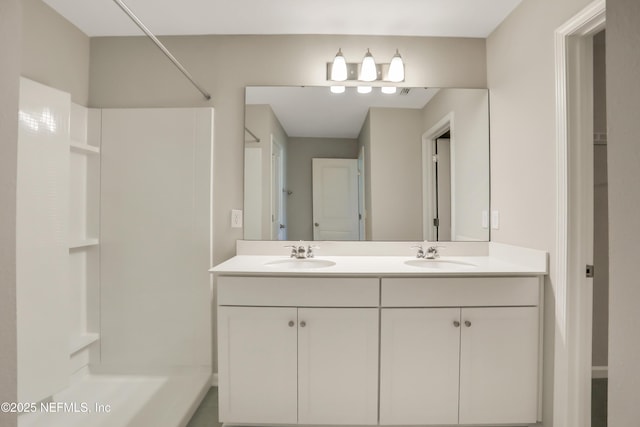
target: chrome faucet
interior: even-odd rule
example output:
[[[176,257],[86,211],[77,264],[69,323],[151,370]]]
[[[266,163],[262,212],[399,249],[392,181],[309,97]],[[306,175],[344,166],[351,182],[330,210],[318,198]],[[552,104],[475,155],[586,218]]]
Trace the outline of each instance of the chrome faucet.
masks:
[[[417,248],[418,250],[416,256],[416,258],[431,259],[435,259],[440,257],[438,250],[439,246],[431,246],[426,249],[426,252],[422,245],[415,245],[417,246],[412,246],[412,248]]]
[[[300,259],[313,258],[314,256],[313,249],[317,248],[317,246],[313,246],[309,245],[306,249],[302,241],[300,241],[301,245],[288,245],[284,247],[291,248],[291,252],[290,257],[293,258]]]

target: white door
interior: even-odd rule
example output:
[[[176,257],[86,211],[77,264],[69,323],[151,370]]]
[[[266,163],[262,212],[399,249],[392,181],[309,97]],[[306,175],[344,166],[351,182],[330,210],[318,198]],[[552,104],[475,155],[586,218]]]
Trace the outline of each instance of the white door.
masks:
[[[378,310],[374,308],[299,308],[298,313],[298,324],[299,420],[299,424],[377,424],[378,408]]]
[[[357,160],[358,162],[358,204],[359,236],[359,240],[366,240],[366,215],[365,192],[365,148],[366,147],[362,146]]]
[[[313,210],[314,240],[359,240],[357,159],[325,159],[313,158],[312,163]]]
[[[271,173],[271,215],[272,225],[271,240],[286,240],[285,198],[284,197],[285,176],[284,157],[282,147],[272,136],[271,145],[271,154],[272,158]]]
[[[219,420],[224,423],[296,424],[297,420],[297,308],[261,307],[218,307],[218,340],[220,397],[219,398]]]
[[[393,425],[439,424],[456,424],[458,419],[459,356],[460,344],[460,308],[419,308],[417,309],[382,309],[381,317],[380,424]]]
[[[537,417],[538,351],[538,307],[493,307],[489,308],[462,308],[460,364],[460,424],[522,424],[535,423]]]

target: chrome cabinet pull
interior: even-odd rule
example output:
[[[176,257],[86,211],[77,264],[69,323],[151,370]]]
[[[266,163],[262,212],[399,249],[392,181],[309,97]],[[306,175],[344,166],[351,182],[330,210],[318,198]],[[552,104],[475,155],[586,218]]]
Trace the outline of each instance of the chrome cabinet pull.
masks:
[[[295,324],[295,322],[293,321],[289,321],[288,324],[289,327],[293,327]]]
[[[456,320],[456,321],[453,322],[454,327],[460,327],[460,322]]]
[[[300,323],[300,327],[304,327],[303,328],[306,326],[306,322],[305,321],[301,321]]]
[[[473,324],[468,320],[466,320],[464,323],[466,327],[469,327]]]

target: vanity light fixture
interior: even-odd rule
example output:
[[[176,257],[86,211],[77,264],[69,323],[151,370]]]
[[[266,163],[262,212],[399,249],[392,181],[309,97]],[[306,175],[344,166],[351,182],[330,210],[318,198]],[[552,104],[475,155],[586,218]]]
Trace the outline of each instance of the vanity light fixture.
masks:
[[[343,81],[347,80],[347,64],[345,59],[340,48],[334,59],[332,64],[331,71],[331,80],[336,81]]]
[[[374,59],[370,49],[367,50],[361,63],[353,63],[347,62],[340,48],[332,61],[327,63],[327,80],[333,82],[343,82],[347,81],[364,82],[368,83],[373,82],[399,83],[405,81],[405,68],[403,60],[397,48],[393,56],[390,63],[377,64]],[[336,86],[331,86],[331,93],[344,93],[344,85],[340,84]],[[392,86],[382,86],[381,89],[385,94],[392,94],[396,92],[396,88]],[[364,89],[357,91],[361,93],[368,93],[372,90]]]
[[[392,58],[389,66],[388,77],[389,81],[394,82],[400,82],[404,81],[404,64],[397,48],[396,53]]]
[[[378,74],[376,64],[374,59],[369,49],[367,51],[362,61],[360,72],[359,80],[367,82],[371,82],[377,80]]]

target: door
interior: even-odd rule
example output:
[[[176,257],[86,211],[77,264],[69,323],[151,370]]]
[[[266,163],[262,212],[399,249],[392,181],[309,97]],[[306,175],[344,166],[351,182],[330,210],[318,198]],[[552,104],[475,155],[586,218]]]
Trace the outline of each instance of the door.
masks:
[[[313,158],[312,162],[313,218],[314,240],[359,240],[358,192],[357,159],[325,159]]]
[[[226,423],[238,423],[295,424],[297,420],[297,308],[263,307],[230,307],[224,306],[218,308],[218,340],[220,396],[220,421]]]
[[[378,309],[374,308],[347,309],[343,308],[299,308],[298,313],[298,326],[299,418],[299,424],[377,424],[378,408]]]
[[[459,353],[460,347],[460,308],[420,308],[416,309],[381,309],[381,362],[380,403],[380,424],[393,425],[434,424],[454,424],[458,422]]]
[[[285,179],[284,154],[281,146],[272,136],[271,145],[271,154],[272,158],[271,173],[271,217],[272,225],[271,240],[286,240],[286,233],[285,200],[284,196],[285,192]]]
[[[436,220],[435,224],[437,241],[452,241],[452,221],[451,190],[451,161],[450,138],[437,138],[434,143],[434,151],[436,154],[436,161],[434,162],[435,170],[436,196]]]
[[[502,424],[535,423],[537,418],[538,350],[538,307],[489,307],[487,308],[463,308],[462,313],[460,361],[460,424]]]

